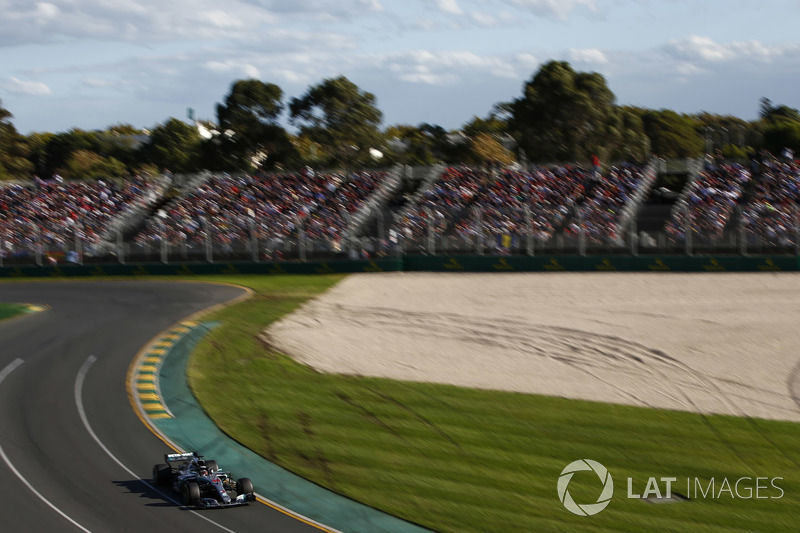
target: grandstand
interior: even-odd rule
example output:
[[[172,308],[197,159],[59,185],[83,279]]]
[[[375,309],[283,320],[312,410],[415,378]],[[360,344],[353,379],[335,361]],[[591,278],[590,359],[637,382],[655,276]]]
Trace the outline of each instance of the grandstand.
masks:
[[[657,160],[644,165],[617,163],[601,174],[578,165],[497,169],[462,166],[415,168],[398,166],[382,171],[317,172],[309,168],[296,172],[246,175],[210,174],[153,178],[134,177],[116,182],[40,181],[27,185],[14,184],[0,188],[0,262],[13,263],[136,261],[290,260],[379,257],[391,254],[558,254],[721,253],[771,252],[796,253],[798,245],[798,204],[800,200],[800,164],[770,157],[756,174],[740,163],[727,162],[700,170],[701,162],[689,162],[687,176],[671,198],[659,184],[665,174],[665,163]]]
[[[245,176],[213,176],[199,184],[191,191],[151,217],[133,240],[133,254],[149,256],[152,250],[160,250],[165,246],[179,248],[184,259],[202,259],[212,245],[216,252],[228,258],[272,259],[282,255],[281,249],[294,242],[295,248],[302,241],[305,250],[333,253],[341,252],[341,241],[363,216],[362,211],[368,208],[368,203],[385,185],[387,172],[318,173],[306,168],[302,172]]]
[[[129,218],[145,210],[162,195],[166,187],[165,179],[137,176],[128,179],[113,181],[78,181],[66,182],[60,179],[47,181],[39,180],[27,185],[15,184],[0,188],[0,260],[29,262],[34,259],[38,264],[68,259],[77,263],[84,254],[103,255],[106,249],[105,245],[110,235],[119,232]]]

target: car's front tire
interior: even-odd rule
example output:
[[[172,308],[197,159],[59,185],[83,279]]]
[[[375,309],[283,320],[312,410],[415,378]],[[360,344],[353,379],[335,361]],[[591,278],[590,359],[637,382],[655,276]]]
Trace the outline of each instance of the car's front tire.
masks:
[[[252,483],[249,478],[240,478],[236,484],[236,489],[237,495],[245,494],[248,495],[252,495],[254,492],[254,488]]]
[[[199,487],[197,483],[193,481],[188,481],[183,484],[181,489],[183,502],[185,506],[197,506],[199,502],[201,496]]]

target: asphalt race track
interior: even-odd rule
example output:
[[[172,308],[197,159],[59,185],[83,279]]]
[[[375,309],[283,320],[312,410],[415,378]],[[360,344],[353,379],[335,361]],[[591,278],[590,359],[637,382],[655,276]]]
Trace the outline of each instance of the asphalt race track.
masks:
[[[259,503],[239,508],[205,511],[184,508],[151,486],[152,466],[171,450],[142,423],[132,407],[126,391],[126,373],[137,352],[159,333],[193,313],[241,295],[243,290],[229,286],[191,283],[94,281],[90,282],[0,283],[0,301],[49,305],[48,311],[0,322],[0,506],[4,531],[60,532],[65,531],[104,532],[179,531],[292,532],[320,530]]]

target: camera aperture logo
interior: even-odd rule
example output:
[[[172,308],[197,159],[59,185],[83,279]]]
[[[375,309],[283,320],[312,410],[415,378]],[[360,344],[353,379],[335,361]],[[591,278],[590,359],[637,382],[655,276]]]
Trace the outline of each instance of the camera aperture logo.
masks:
[[[589,459],[581,459],[573,462],[568,465],[564,469],[559,477],[557,486],[559,499],[566,509],[574,514],[582,516],[591,516],[599,513],[605,509],[610,502],[613,495],[613,481],[611,475],[603,465],[596,461]],[[602,492],[595,503],[579,504],[575,502],[569,492],[568,487],[574,474],[580,471],[594,471],[599,478],[602,485]]]

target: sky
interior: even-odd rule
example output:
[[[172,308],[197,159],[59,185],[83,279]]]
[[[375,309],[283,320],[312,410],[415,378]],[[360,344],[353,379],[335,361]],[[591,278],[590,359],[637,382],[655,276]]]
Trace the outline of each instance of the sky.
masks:
[[[602,73],[619,104],[690,113],[706,112],[756,119],[762,96],[777,104],[800,109],[800,0],[137,0],[0,0],[0,105],[13,114],[12,122],[21,133],[102,129],[120,123],[148,129],[175,117],[186,121],[190,107],[198,119],[215,121],[215,105],[224,100],[235,80],[255,78],[281,87],[285,103],[326,79],[344,75],[364,91],[374,94],[385,125],[430,123],[455,130],[476,117],[486,117],[495,104],[522,97],[523,86],[549,60],[567,60],[576,71]]]

